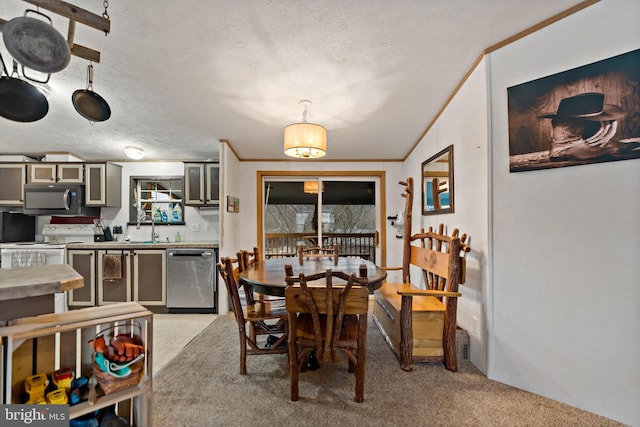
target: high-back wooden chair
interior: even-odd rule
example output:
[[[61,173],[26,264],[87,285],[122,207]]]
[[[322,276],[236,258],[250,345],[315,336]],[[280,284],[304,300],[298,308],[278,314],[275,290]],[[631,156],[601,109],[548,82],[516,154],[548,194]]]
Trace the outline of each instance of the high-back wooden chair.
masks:
[[[334,244],[330,247],[322,247],[318,246],[312,247],[305,247],[302,245],[298,245],[298,253],[299,261],[300,265],[303,265],[305,259],[308,260],[311,258],[318,258],[329,257],[333,259],[334,265],[338,265],[339,249],[338,244]]]
[[[422,361],[443,362],[447,370],[457,371],[456,336],[457,300],[461,295],[458,287],[465,281],[465,262],[462,253],[471,250],[465,243],[466,235],[460,236],[455,228],[450,236],[444,235],[444,225],[441,223],[437,232],[431,227],[426,231],[411,235],[411,211],[413,187],[412,179],[408,177],[407,182],[400,182],[406,187],[403,195],[406,199],[404,240],[402,274],[402,283],[384,283],[382,287],[375,291],[374,318],[379,328],[396,354],[403,370],[411,370],[413,363]],[[410,273],[410,266],[418,267],[422,272],[425,289],[412,284]]]
[[[255,246],[252,251],[246,250],[241,250],[236,253],[237,264],[238,272],[240,273],[252,266],[257,262],[261,261],[260,256],[259,249]],[[253,304],[255,300],[255,296],[251,288],[248,284],[244,282],[240,279],[245,298],[248,304]]]
[[[261,256],[259,248],[255,247],[251,250],[240,250],[237,254],[239,272],[242,272],[248,268],[259,262],[263,262],[264,260]],[[243,287],[245,294],[248,294],[252,301],[256,301],[256,294],[252,290],[250,286],[243,282]],[[285,300],[281,297],[266,296],[263,294],[257,294],[257,300],[262,301],[269,300],[267,301]]]
[[[246,302],[245,306],[242,305],[239,290],[241,286],[237,264],[239,260],[226,257],[222,257],[217,265],[219,273],[226,285],[235,319],[238,325],[240,344],[240,375],[246,375],[246,361],[247,355],[275,354],[287,353],[287,349],[285,345],[287,331],[286,324],[287,314],[286,309],[282,303],[278,305],[267,302]],[[264,335],[277,337],[276,341],[268,347],[260,346],[257,338]],[[272,320],[273,324],[267,323]]]
[[[296,402],[299,398],[299,371],[305,369],[310,352],[315,352],[318,362],[338,362],[337,352],[340,351],[347,356],[349,364],[349,372],[356,375],[355,402],[363,402],[366,352],[366,344],[368,301],[369,292],[367,287],[366,268],[360,268],[361,277],[329,269],[323,272],[305,276],[302,272],[298,277],[292,275],[292,269],[289,265],[285,267],[287,287],[285,293],[289,325],[289,339],[288,344],[289,356],[291,399]],[[334,286],[333,280],[334,276],[343,280],[347,283]]]

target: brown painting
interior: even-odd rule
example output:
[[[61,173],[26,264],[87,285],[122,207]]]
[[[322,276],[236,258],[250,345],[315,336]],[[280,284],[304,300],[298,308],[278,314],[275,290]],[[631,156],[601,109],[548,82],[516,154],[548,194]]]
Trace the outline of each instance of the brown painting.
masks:
[[[640,158],[640,49],[560,73],[508,88],[508,107],[510,172],[534,170]]]

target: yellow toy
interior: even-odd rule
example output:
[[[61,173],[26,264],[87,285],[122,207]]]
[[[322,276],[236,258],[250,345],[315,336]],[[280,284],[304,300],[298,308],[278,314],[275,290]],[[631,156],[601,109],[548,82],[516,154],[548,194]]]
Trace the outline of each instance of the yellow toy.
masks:
[[[62,368],[55,371],[52,375],[52,380],[57,389],[63,389],[66,393],[70,392],[72,382],[74,378],[74,372],[69,368]]]
[[[29,395],[29,399],[25,404],[46,404],[45,395],[46,386],[50,385],[46,374],[42,373],[25,378],[25,392]]]
[[[53,391],[46,394],[46,401],[50,404],[67,404],[68,402],[68,398],[66,393],[64,389],[58,389]]]

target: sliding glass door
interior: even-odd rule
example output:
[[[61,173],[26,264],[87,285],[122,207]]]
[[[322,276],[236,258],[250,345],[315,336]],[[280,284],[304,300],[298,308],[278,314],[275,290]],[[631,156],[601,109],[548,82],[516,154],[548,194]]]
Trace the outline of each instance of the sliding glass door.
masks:
[[[344,176],[270,176],[263,179],[262,193],[264,202],[263,215],[263,252],[267,258],[294,256],[299,245],[328,247],[338,243],[340,256],[348,256],[361,257],[378,263],[381,257],[378,247],[378,238],[382,215],[380,211],[380,179],[374,176],[368,177]]]

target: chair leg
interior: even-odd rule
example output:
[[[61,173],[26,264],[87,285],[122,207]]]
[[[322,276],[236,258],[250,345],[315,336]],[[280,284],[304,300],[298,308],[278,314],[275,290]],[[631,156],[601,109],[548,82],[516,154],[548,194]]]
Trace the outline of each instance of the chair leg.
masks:
[[[349,373],[353,373],[356,372],[357,365],[353,363],[351,359],[349,359],[348,371]]]
[[[297,346],[295,338],[296,336],[295,323],[290,320],[289,324],[288,345],[289,366],[290,384],[290,393],[292,401],[298,401],[299,397],[299,390],[298,386],[299,376],[299,371],[297,351]]]
[[[240,375],[246,375],[247,371],[246,363],[247,355],[247,339],[244,331],[241,327],[240,332]]]
[[[412,297],[410,296],[403,295],[401,301],[400,324],[400,345],[399,356],[400,366],[402,370],[408,371],[412,370],[413,356],[412,316]]]
[[[363,402],[365,373],[366,355],[366,342],[367,320],[367,315],[361,315],[360,318],[359,331],[357,347],[357,355],[356,378],[355,401],[359,403]]]
[[[446,369],[453,372],[457,371],[456,333],[455,314],[455,305],[448,303],[446,312],[445,313],[445,322],[443,334],[443,341],[444,363]],[[453,320],[450,308],[451,305],[454,305]]]

